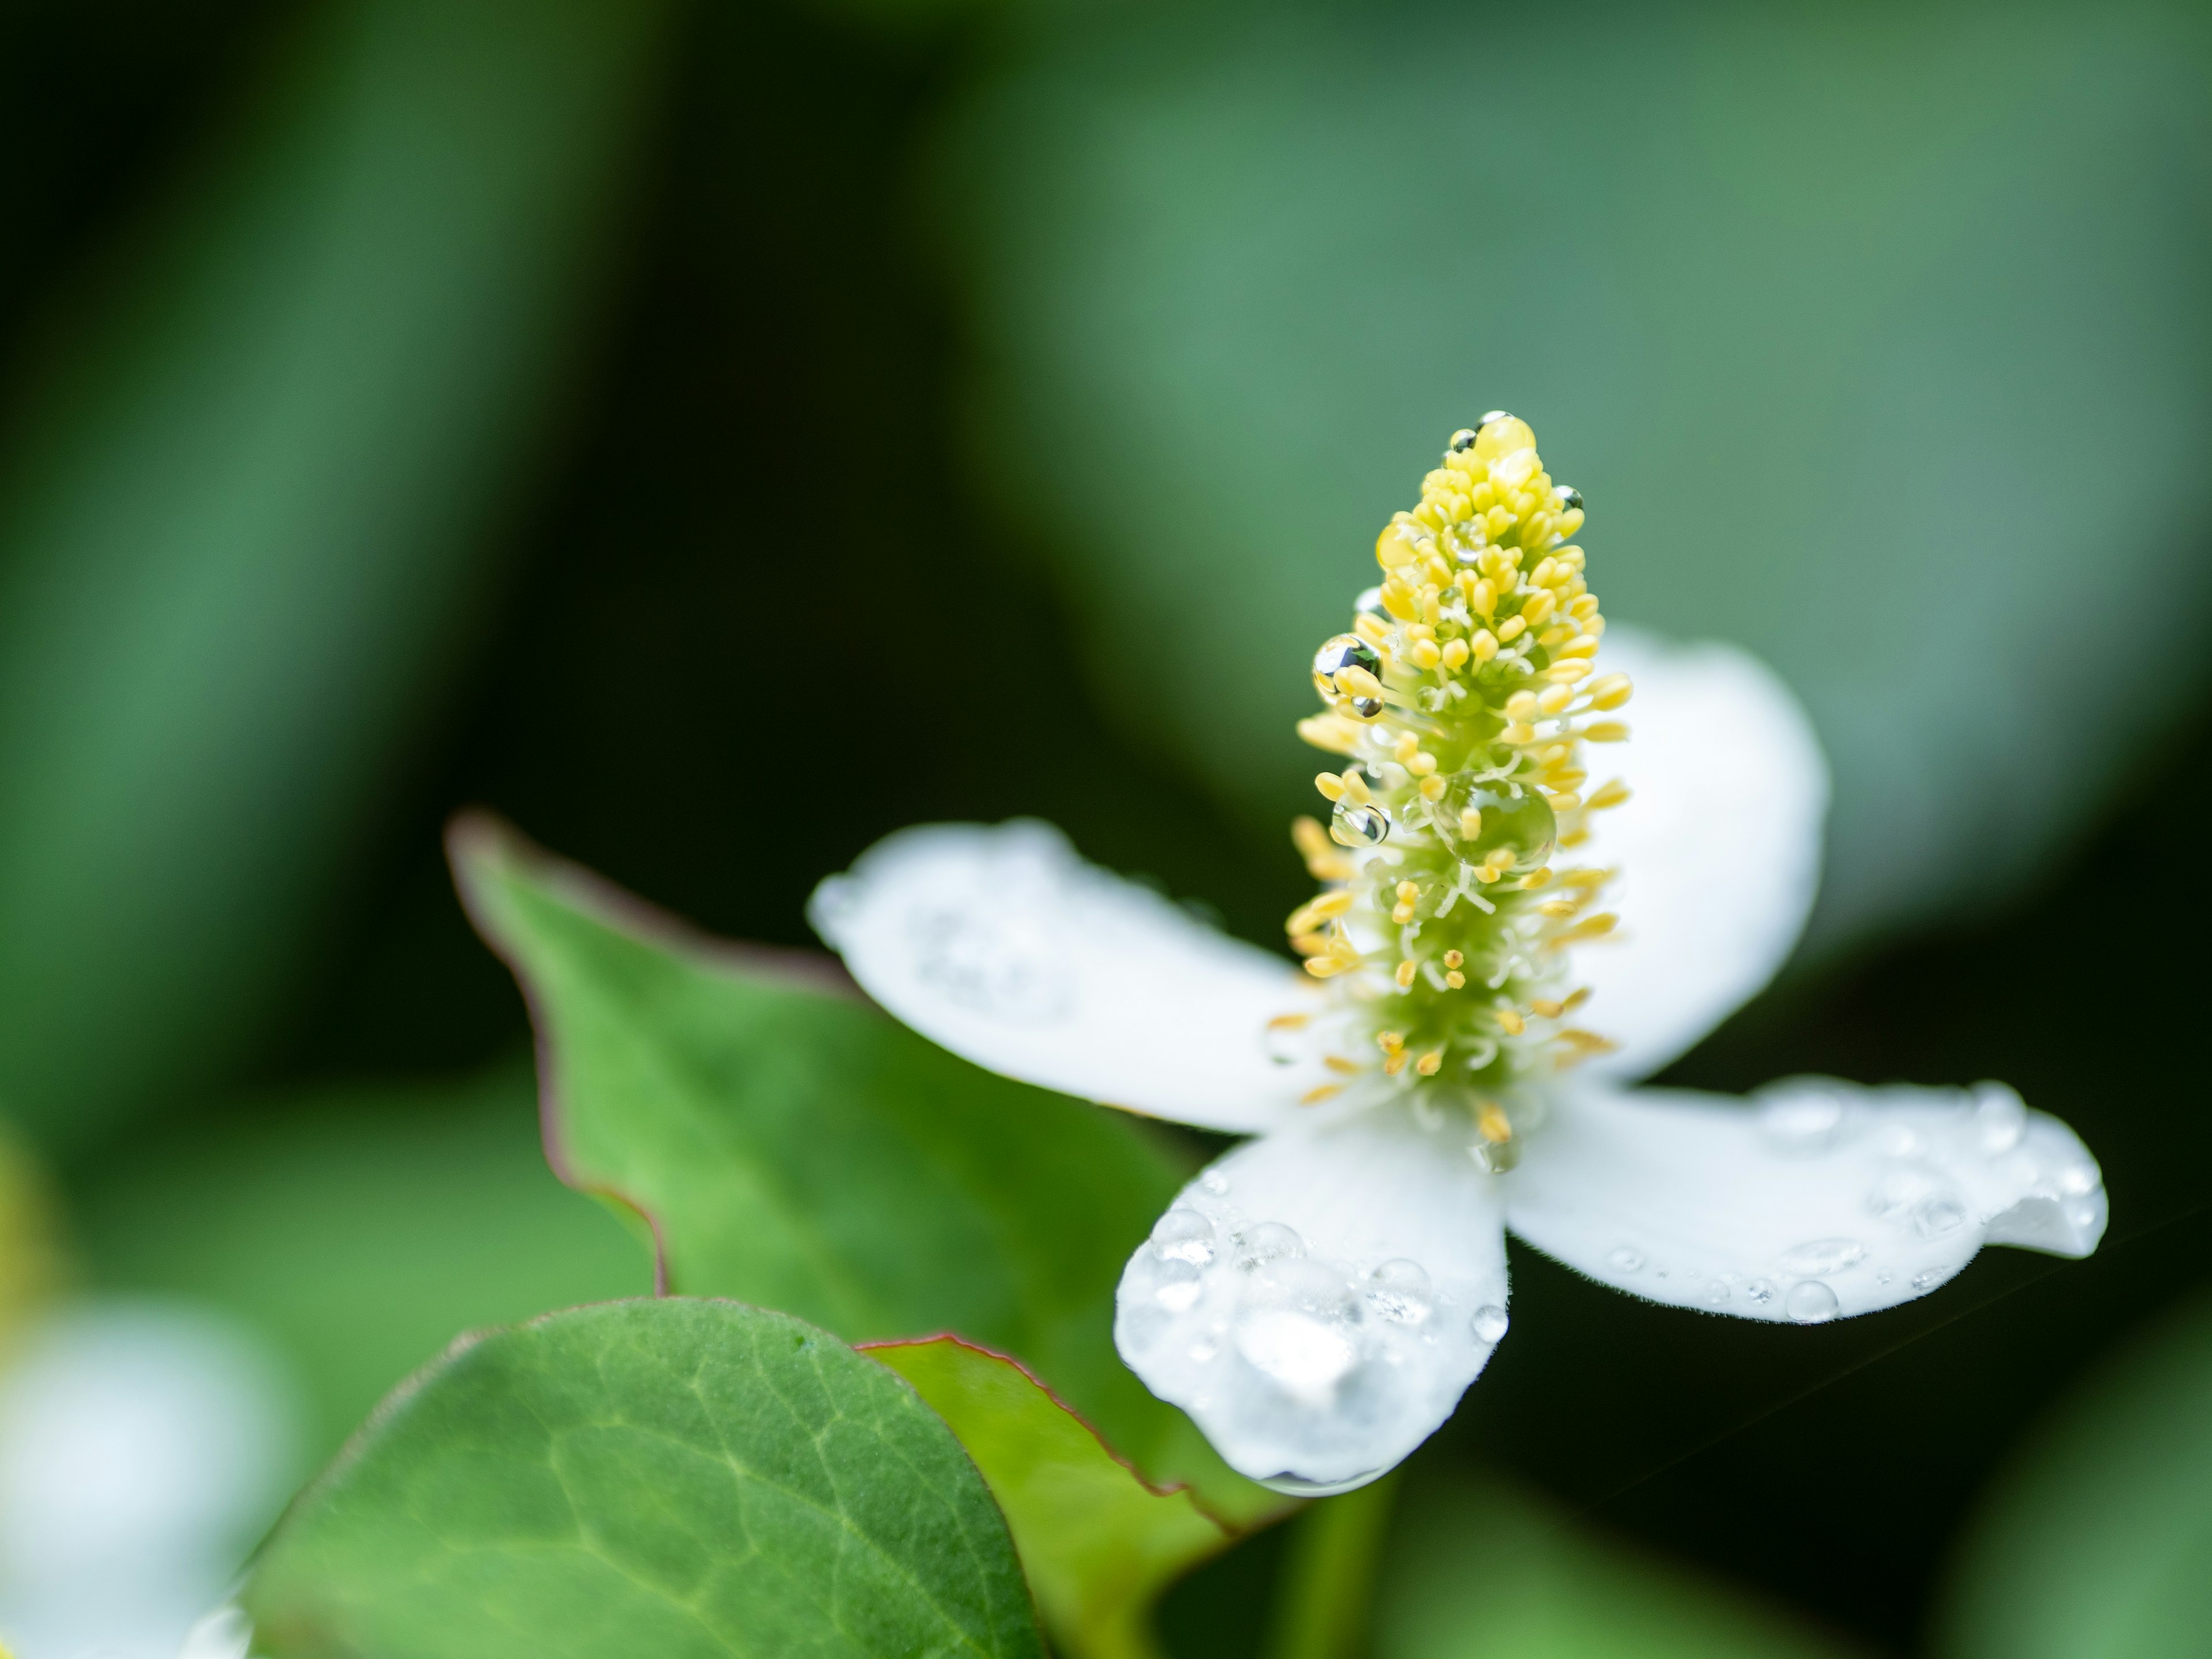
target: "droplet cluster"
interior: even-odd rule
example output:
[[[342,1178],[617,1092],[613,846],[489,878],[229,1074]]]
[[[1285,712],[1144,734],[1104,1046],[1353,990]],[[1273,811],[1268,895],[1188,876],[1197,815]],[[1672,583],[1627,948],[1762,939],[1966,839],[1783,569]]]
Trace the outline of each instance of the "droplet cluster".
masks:
[[[1601,899],[1611,871],[1573,861],[1592,814],[1628,799],[1617,779],[1592,786],[1583,745],[1622,740],[1628,729],[1608,715],[1629,700],[1629,681],[1595,666],[1606,623],[1584,576],[1583,497],[1545,472],[1527,423],[1499,410],[1455,434],[1414,508],[1395,514],[1376,543],[1383,581],[1358,598],[1351,629],[1324,642],[1313,660],[1313,682],[1327,711],[1299,722],[1300,736],[1346,763],[1316,778],[1330,818],[1300,818],[1294,836],[1322,890],[1285,924],[1309,973],[1333,986],[1341,1018],[1316,1025],[1337,1077],[1309,1099],[1380,1085],[1409,1091],[1420,1109],[1473,1113],[1488,1159],[1502,1169],[1513,1160],[1516,1083],[1609,1046],[1571,1019],[1583,996],[1571,987],[1565,947],[1605,936],[1615,924]]]

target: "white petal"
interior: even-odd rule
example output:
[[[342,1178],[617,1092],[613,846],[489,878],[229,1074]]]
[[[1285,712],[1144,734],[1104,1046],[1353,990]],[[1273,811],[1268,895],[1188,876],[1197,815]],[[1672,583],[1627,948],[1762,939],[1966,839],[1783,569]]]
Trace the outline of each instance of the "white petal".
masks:
[[[1527,1140],[1521,1165],[1504,1178],[1509,1226],[1526,1241],[1591,1277],[1651,1300],[1758,1319],[1809,1323],[1880,1310],[1918,1297],[1954,1276],[1985,1242],[2080,1256],[2094,1250],[2106,1224],[2107,1202],[2096,1163],[2063,1122],[2025,1109],[2009,1088],[1985,1083],[1971,1091],[1855,1085],[1820,1078],[1776,1084],[1748,1102],[1674,1091],[1564,1092]]]
[[[1282,1120],[1303,1094],[1328,1079],[1314,1059],[1271,1057],[1269,1021],[1321,1011],[1319,988],[1285,960],[1221,934],[1155,892],[1083,862],[1056,829],[1032,820],[994,826],[929,825],[893,834],[862,855],[849,873],[824,881],[810,903],[809,919],[870,996],[908,1026],[977,1064],[1006,1075],[1128,1109],[1231,1132],[1263,1129]]]
[[[1636,691],[1622,714],[1632,733],[1626,744],[1589,747],[1593,786],[1618,776],[1634,792],[1625,805],[1593,814],[1590,842],[1559,854],[1561,861],[1618,869],[1605,901],[1621,918],[1617,935],[1575,950],[1574,976],[1595,993],[1583,1022],[1621,1046],[1592,1063],[1593,1073],[1626,1079],[1648,1075],[1678,1056],[1769,981],[1793,949],[1814,898],[1828,787],[1826,767],[1808,720],[1787,688],[1760,662],[1735,647],[1715,643],[1677,647],[1623,627],[1605,635],[1599,669],[1630,674]]]
[[[1395,1104],[1337,1122],[1306,1121],[1235,1150],[1188,1186],[1127,1267],[1117,1293],[1116,1346],[1155,1395],[1186,1409],[1231,1466],[1284,1491],[1347,1490],[1394,1467],[1445,1420],[1504,1332],[1507,1290],[1497,1179],[1476,1167],[1466,1125],[1425,1130]]]

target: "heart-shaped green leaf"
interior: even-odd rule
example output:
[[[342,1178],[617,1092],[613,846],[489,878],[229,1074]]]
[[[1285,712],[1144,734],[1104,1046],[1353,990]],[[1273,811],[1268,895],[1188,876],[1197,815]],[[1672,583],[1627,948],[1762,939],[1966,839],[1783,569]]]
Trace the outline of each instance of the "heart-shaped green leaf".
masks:
[[[1153,1601],[1170,1582],[1228,1543],[1231,1534],[1182,1491],[1162,1492],[1149,1487],[1092,1430],[1014,1361],[947,1336],[919,1341],[869,1346],[870,1355],[901,1373],[951,1425],[981,1469],[1007,1520],[1032,1590],[1057,1650],[1074,1659],[1108,1659],[1150,1652],[1145,1623]]]
[[[549,1157],[570,1184],[633,1206],[650,1221],[669,1290],[728,1296],[794,1312],[855,1341],[951,1332],[1020,1358],[1156,1480],[1193,1484],[1215,1512],[1241,1524],[1280,1510],[1280,1499],[1226,1470],[1182,1415],[1145,1392],[1111,1347],[1113,1293],[1123,1263],[1176,1190],[1181,1172],[1132,1122],[1108,1111],[985,1072],[917,1036],[860,998],[831,959],[711,942],[481,817],[458,823],[451,841],[457,876],[473,919],[522,981],[539,1036]]]
[[[1006,1526],[973,1465],[941,1420],[886,1370],[799,1320],[732,1304],[672,1299],[612,1304],[557,1315],[463,1343],[395,1394],[336,1465],[292,1507],[257,1564],[244,1601],[257,1626],[256,1650],[276,1659],[409,1655],[410,1659],[727,1659],[727,1656],[1042,1656],[1034,1616]]]

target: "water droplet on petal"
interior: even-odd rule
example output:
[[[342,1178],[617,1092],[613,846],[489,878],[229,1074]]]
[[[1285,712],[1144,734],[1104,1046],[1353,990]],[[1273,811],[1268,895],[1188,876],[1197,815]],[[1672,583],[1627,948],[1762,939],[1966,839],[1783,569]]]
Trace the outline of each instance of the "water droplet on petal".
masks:
[[[1377,1468],[1340,1480],[1328,1481],[1310,1480],[1288,1473],[1260,1479],[1258,1484],[1281,1493],[1303,1498],[1318,1498],[1339,1495],[1367,1486],[1389,1471],[1386,1468]]]
[[[1185,1260],[1169,1260],[1161,1262],[1155,1278],[1154,1299],[1163,1306],[1177,1312],[1188,1310],[1196,1303],[1203,1291],[1203,1276],[1199,1267]]]
[[[1339,801],[1333,811],[1329,834],[1339,844],[1353,848],[1377,846],[1387,839],[1391,829],[1388,814],[1376,804],[1357,805],[1346,799]]]
[[[1790,1320],[1800,1324],[1813,1324],[1825,1322],[1835,1317],[1840,1310],[1835,1291],[1817,1279],[1808,1279],[1792,1287],[1784,1299],[1784,1310]]]
[[[1418,1325],[1426,1321],[1433,1310],[1430,1297],[1430,1276],[1419,1264],[1407,1259],[1396,1259],[1381,1264],[1372,1271],[1364,1299],[1380,1317],[1401,1325]]]
[[[1865,1259],[1866,1249],[1857,1241],[1845,1237],[1830,1237],[1808,1241],[1784,1252],[1778,1259],[1778,1265],[1790,1273],[1806,1275],[1830,1274],[1856,1265]]]
[[[2026,1108],[2018,1095],[2001,1084],[1979,1085],[1979,1100],[1974,1114],[1983,1151],[1993,1156],[2009,1152],[2021,1141],[2026,1125]]]
[[[1195,1362],[1201,1364],[1209,1363],[1217,1357],[1219,1352],[1218,1345],[1210,1339],[1203,1339],[1191,1346],[1189,1351],[1190,1358]]]
[[[1212,1223],[1201,1212],[1179,1205],[1168,1210],[1155,1224],[1151,1236],[1154,1249],[1163,1259],[1180,1261],[1202,1267],[1212,1261],[1214,1255],[1214,1230]]]
[[[1724,1282],[1715,1280],[1707,1287],[1705,1294],[1708,1301],[1716,1305],[1724,1303],[1730,1299],[1732,1293],[1731,1287]]]
[[[1776,1286],[1769,1280],[1761,1279],[1750,1281],[1745,1285],[1745,1294],[1747,1299],[1757,1304],[1763,1304],[1770,1301],[1776,1293]]]
[[[2061,1194],[2077,1196],[2084,1195],[2096,1189],[2101,1183],[2100,1173],[2092,1164],[2075,1164],[2063,1169],[2055,1176],[2055,1182]]]
[[[1471,1327],[1477,1339],[1486,1343],[1495,1344],[1506,1334],[1510,1322],[1505,1310],[1495,1304],[1486,1304],[1476,1309],[1471,1317]]]
[[[1220,1171],[1210,1170],[1201,1176],[1199,1184],[1208,1193],[1216,1196],[1226,1195],[1231,1188],[1229,1178]]]
[[[1760,1127],[1766,1139],[1776,1149],[1794,1155],[1805,1155],[1824,1150],[1833,1142],[1844,1118],[1844,1103],[1833,1095],[1808,1094],[1773,1097],[1764,1103],[1760,1109]]]
[[[1915,1274],[1911,1281],[1913,1290],[1922,1292],[1928,1291],[1942,1283],[1950,1276],[1948,1269],[1929,1268]]]
[[[1263,1222],[1245,1227],[1235,1236],[1237,1265],[1249,1272],[1271,1261],[1304,1256],[1304,1243],[1296,1231],[1281,1223]]]
[[[1607,1257],[1608,1265],[1617,1271],[1625,1273],[1633,1273],[1641,1270],[1644,1264],[1644,1259],[1639,1252],[1623,1245],[1613,1250]]]
[[[1958,1199],[1948,1194],[1939,1194],[1929,1198],[1917,1206],[1913,1212],[1913,1224],[1916,1231],[1923,1237],[1935,1237],[1954,1231],[1966,1221],[1966,1208]]]

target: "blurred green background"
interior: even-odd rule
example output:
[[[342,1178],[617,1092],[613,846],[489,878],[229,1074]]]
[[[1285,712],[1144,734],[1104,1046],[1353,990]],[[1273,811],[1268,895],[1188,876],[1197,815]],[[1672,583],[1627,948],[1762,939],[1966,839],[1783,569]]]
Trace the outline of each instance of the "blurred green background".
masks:
[[[13,0],[0,30],[0,1103],[53,1182],[70,1285],[198,1298],[247,1321],[298,1372],[315,1459],[459,1328],[648,1285],[635,1242],[542,1171],[518,996],[453,903],[438,830],[470,801],[720,933],[800,945],[811,884],[901,823],[1035,812],[1262,941],[1303,894],[1281,827],[1304,804],[1304,659],[1368,578],[1367,545],[1454,427],[1496,405],[1522,414],[1589,502],[1593,574],[1614,618],[1753,647],[1806,699],[1837,770],[1828,885],[1801,961],[1670,1079],[1733,1090],[1802,1070],[1940,1084],[1999,1076],[2074,1124],[2105,1164],[2115,1226],[2085,1265],[1996,1252],[1946,1294],[1873,1322],[1782,1331],[1635,1304],[1516,1249],[1515,1336],[1414,1474],[1376,1641],[1389,1654],[1627,1654],[1662,1626],[1696,1651],[2136,1656],[2212,1650],[2212,1353],[2203,1342],[2212,1135],[2191,1040],[2211,902],[2185,850],[2211,805],[2212,27],[2201,7],[1292,4],[594,0]],[[1267,1537],[1206,1569],[1170,1598],[1178,1652],[1256,1653],[1281,1540]]]

